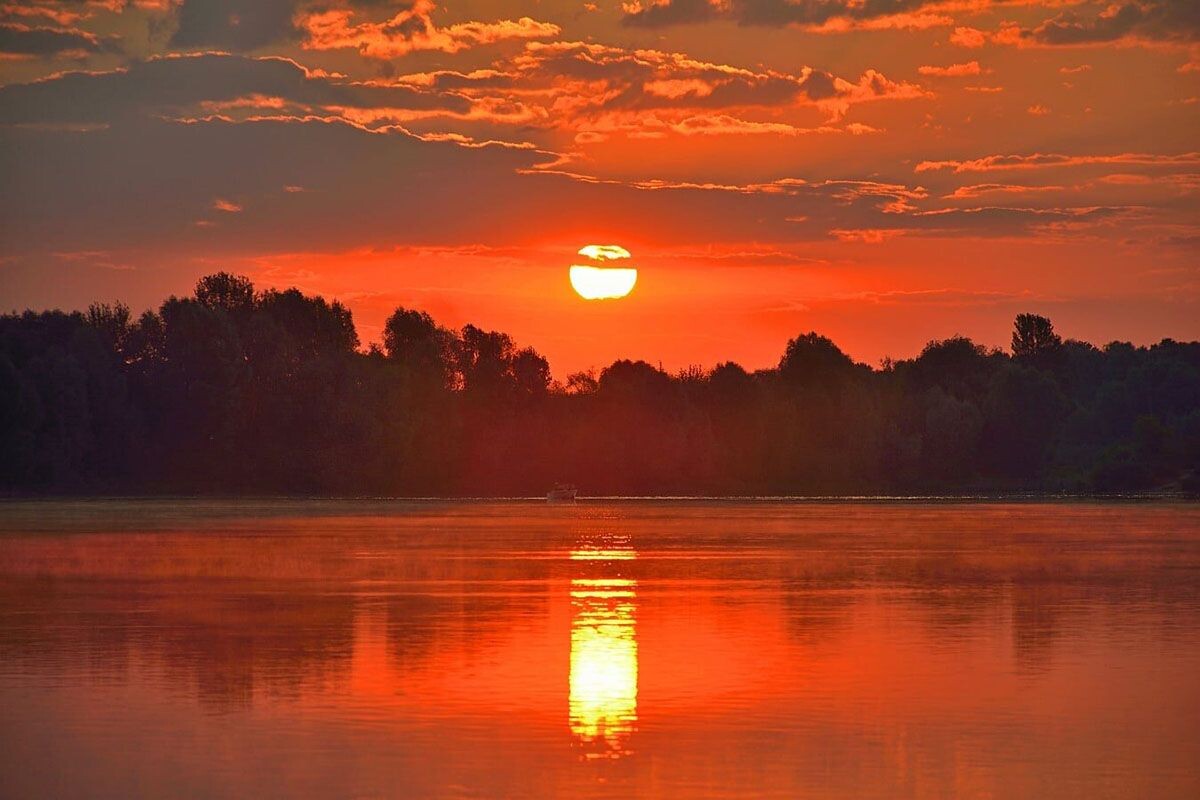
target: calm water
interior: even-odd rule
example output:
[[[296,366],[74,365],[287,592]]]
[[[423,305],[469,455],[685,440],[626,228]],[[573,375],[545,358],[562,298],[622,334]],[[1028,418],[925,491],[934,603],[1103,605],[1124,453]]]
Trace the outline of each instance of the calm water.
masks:
[[[1179,505],[957,505],[644,502],[541,504],[277,502],[0,503],[0,796],[23,797],[817,797],[1200,797],[1200,507]]]

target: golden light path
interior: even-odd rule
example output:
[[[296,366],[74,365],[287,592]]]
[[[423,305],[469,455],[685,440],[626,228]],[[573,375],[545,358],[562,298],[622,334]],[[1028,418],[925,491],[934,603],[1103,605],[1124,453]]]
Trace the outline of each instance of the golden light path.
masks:
[[[630,252],[617,245],[587,245],[579,250],[578,254],[590,259],[597,266],[571,265],[569,272],[571,285],[580,296],[588,300],[613,299],[624,297],[631,292],[637,282],[637,270],[633,268],[622,268],[598,266],[607,262],[630,258]]]
[[[584,746],[586,758],[617,758],[629,754],[628,739],[637,722],[638,654],[635,622],[636,600],[636,580],[619,577],[574,578],[571,583],[572,613],[569,682],[569,721],[572,732]],[[571,552],[571,560],[605,564],[635,559],[636,553],[629,547],[586,547]]]

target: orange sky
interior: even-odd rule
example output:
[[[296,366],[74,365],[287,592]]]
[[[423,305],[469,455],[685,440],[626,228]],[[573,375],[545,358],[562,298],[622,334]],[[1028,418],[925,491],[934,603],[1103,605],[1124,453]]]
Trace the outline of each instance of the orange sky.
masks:
[[[547,355],[557,376],[624,357],[644,358],[671,368],[735,359],[752,368],[773,365],[791,335],[817,329],[862,361],[911,356],[929,339],[959,333],[1002,346],[1015,312],[1045,312],[1065,335],[1101,342],[1199,336],[1200,15],[1193,0],[1119,2],[888,0],[791,4],[783,0],[459,3],[280,0],[38,0],[3,6],[0,30],[0,308],[83,307],[93,299],[121,299],[141,311],[218,268],[244,272],[262,286],[295,286],[348,302],[365,342],[377,340],[382,321],[397,304],[429,310],[442,324],[502,329]],[[586,303],[571,292],[566,273],[581,245],[623,244],[640,270],[637,289],[625,300]]]

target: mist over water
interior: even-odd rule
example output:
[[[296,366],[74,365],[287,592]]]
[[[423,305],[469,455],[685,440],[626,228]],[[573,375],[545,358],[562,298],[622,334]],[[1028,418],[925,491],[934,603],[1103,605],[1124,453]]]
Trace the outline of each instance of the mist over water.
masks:
[[[682,502],[487,503],[304,501],[79,501],[0,504],[0,796],[9,797],[782,797],[1197,797],[1200,789],[1200,506],[1161,504]]]

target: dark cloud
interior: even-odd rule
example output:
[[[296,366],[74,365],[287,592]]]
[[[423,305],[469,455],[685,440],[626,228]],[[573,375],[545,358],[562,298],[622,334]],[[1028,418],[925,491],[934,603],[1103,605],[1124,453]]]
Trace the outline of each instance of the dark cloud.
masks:
[[[298,0],[183,0],[178,16],[179,25],[170,42],[171,46],[179,48],[217,48],[233,50],[250,50],[278,41],[295,37],[297,32],[293,24],[293,16],[299,4]]]
[[[496,145],[481,147],[426,140],[392,129],[371,132],[339,120],[290,120],[178,122],[142,117],[87,131],[0,126],[0,236],[8,255],[23,257],[50,252],[134,249],[218,258],[228,254],[325,251],[405,245],[523,245],[543,241],[547,229],[568,240],[607,231],[669,245],[694,244],[700,231],[706,242],[783,242],[824,239],[832,229],[949,231],[961,236],[1029,232],[1054,221],[1089,222],[1071,209],[956,210],[940,214],[920,214],[928,195],[919,188],[863,181],[779,181],[764,185],[724,186],[584,180],[536,169],[545,153]],[[217,197],[239,205],[241,213],[211,218]],[[285,192],[286,186],[304,186],[304,192]]]
[[[183,0],[178,13],[178,28],[169,42],[172,47],[183,49],[214,48],[238,51],[252,50],[274,43],[304,38],[306,32],[296,27],[296,12],[321,11],[339,8],[372,13],[377,10],[392,14],[405,12],[413,8],[415,3],[407,0],[299,0]],[[416,16],[394,26],[396,34],[411,34],[428,21],[427,17]]]
[[[834,19],[868,20],[914,11],[927,4],[929,0],[802,0],[734,0],[716,7],[705,0],[665,0],[665,2],[643,2],[623,17],[623,24],[636,27],[663,27],[673,25],[708,21],[714,19],[729,19],[742,25],[780,27],[792,24],[819,25]]]
[[[720,237],[734,237],[741,214],[730,214],[728,197],[697,193],[701,202],[666,209],[665,196],[616,186],[594,186],[557,175],[522,175],[545,155],[508,147],[465,147],[449,142],[426,142],[398,131],[370,132],[339,121],[291,121],[175,123],[150,119],[131,119],[102,130],[83,132],[0,127],[0,178],[7,189],[0,198],[0,235],[9,253],[144,247],[200,252],[213,257],[228,252],[281,251],[439,243],[507,243],[540,237],[551,220],[570,226],[594,225],[596,219],[649,229],[666,224],[679,226],[683,215],[692,211]],[[214,228],[197,228],[194,224],[218,197],[235,199],[245,211],[223,217]],[[755,201],[738,205],[760,217]],[[582,217],[568,210],[587,207],[596,211]],[[287,185],[305,186],[305,192],[283,193]],[[704,213],[706,205],[722,212]]]
[[[801,83],[800,88],[809,99],[816,101],[834,97],[838,92],[834,76],[830,73],[819,70],[812,70]]]
[[[0,124],[72,124],[105,123],[133,115],[170,113],[186,115],[203,111],[196,106],[204,102],[217,103],[250,97],[275,98],[306,107],[370,107],[467,112],[470,102],[456,95],[427,91],[411,86],[347,82],[310,74],[289,59],[210,54],[193,56],[168,57],[133,63],[128,69],[105,72],[75,72],[32,83],[0,86]]]
[[[1131,3],[1109,6],[1094,16],[1086,16],[1074,11],[1065,12],[1033,29],[1021,31],[1022,37],[1044,45],[1061,46],[1099,44],[1128,39],[1159,41],[1200,42],[1200,3],[1196,0],[1158,0],[1158,2]]]
[[[708,0],[671,0],[670,2],[641,5],[636,11],[627,13],[623,18],[623,24],[634,27],[664,27],[673,25],[706,22],[716,17],[717,13]]]
[[[110,37],[102,37],[77,29],[42,26],[32,26],[20,23],[0,23],[0,53],[19,55],[49,56],[64,53],[81,52],[85,53],[112,52],[117,51],[117,39]]]

